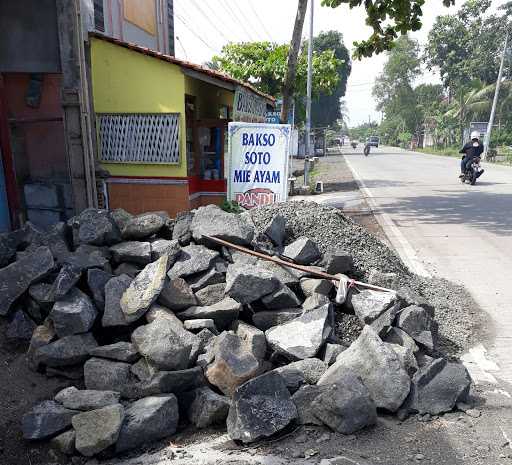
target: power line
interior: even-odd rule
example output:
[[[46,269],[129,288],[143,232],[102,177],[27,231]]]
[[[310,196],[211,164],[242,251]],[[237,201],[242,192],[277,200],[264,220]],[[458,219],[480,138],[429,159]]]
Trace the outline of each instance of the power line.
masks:
[[[257,20],[260,24],[262,28],[265,33],[269,38],[270,41],[272,41],[272,36],[266,27],[264,23],[261,19],[257,12],[253,6],[251,0],[248,1],[249,5],[253,13]]]
[[[230,28],[221,17],[217,15],[217,11],[214,10],[214,9],[209,2],[204,2],[203,5],[207,7],[212,17],[226,30],[230,30],[230,32],[235,38],[236,42],[240,42],[244,40],[243,39],[239,39],[238,35],[235,36],[233,28]]]
[[[255,36],[257,40],[258,38],[258,31],[254,26],[252,22],[246,16],[242,9],[239,6],[237,1],[235,0],[236,1],[232,4],[237,7],[236,8],[240,14],[242,18],[242,20],[244,24],[247,23],[251,28],[254,33],[255,31]]]
[[[191,33],[207,47],[215,53],[219,53],[219,51],[215,49],[199,36],[187,23],[182,17],[175,12],[175,16],[189,31]]]
[[[195,7],[211,26],[228,42],[230,42],[230,39],[223,33],[221,29],[218,28],[208,15],[204,13],[204,12],[201,8],[196,2],[196,0],[191,0],[192,3]]]
[[[225,3],[226,0],[220,0],[220,3],[223,7],[228,13],[236,24],[244,25],[243,24],[243,20],[240,20],[240,19],[236,14],[234,10],[230,6]],[[251,32],[246,28],[242,28],[242,29],[248,36],[250,41],[255,41],[254,37],[253,37]]]

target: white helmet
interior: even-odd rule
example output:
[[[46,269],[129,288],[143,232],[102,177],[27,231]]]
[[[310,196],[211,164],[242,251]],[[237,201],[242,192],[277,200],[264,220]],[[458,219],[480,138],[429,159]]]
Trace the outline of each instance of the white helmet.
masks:
[[[471,140],[477,139],[478,140],[480,139],[480,135],[479,131],[472,131],[471,134]]]

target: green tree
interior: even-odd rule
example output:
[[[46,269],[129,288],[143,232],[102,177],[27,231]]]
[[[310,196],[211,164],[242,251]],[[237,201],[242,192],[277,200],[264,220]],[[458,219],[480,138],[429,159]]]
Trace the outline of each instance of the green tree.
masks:
[[[399,35],[403,35],[410,31],[414,31],[419,30],[422,26],[421,19],[423,12],[424,0],[322,0],[323,5],[335,8],[343,4],[348,4],[350,8],[364,6],[367,15],[366,24],[372,28],[373,32],[368,39],[354,44],[356,48],[354,56],[358,58],[367,57],[377,54],[390,49]],[[449,6],[454,4],[454,0],[443,0],[444,6]]]
[[[248,42],[244,43],[232,43],[223,47],[221,54],[212,58],[212,63],[222,71],[237,79],[249,82],[262,91],[275,97],[280,97],[287,70],[287,60],[289,45],[270,42]],[[328,94],[334,91],[340,79],[338,71],[342,61],[336,58],[334,50],[327,50],[313,53],[313,95],[318,96],[321,92]],[[306,96],[307,69],[307,53],[303,47],[297,63],[297,73],[294,86],[296,97]]]
[[[347,81],[351,71],[351,62],[349,52],[343,41],[343,34],[337,31],[332,31],[322,32],[313,39],[313,50],[319,53],[327,51],[334,51],[334,55],[339,61],[336,72],[337,71],[339,78],[338,83],[334,90],[330,93],[326,92],[319,92],[317,96],[312,102],[312,127],[325,127],[333,125],[338,119],[342,118],[342,113],[341,100],[346,92]]]

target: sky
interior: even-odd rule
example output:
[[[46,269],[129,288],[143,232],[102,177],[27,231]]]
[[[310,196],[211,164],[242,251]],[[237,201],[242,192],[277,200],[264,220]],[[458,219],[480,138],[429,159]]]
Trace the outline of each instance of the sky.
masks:
[[[269,40],[281,43],[290,42],[297,8],[297,0],[175,0],[175,14],[176,56],[197,63],[204,63],[220,52],[222,46],[229,42]],[[376,104],[372,94],[372,89],[375,79],[382,71],[386,58],[385,53],[376,56],[353,62],[345,99],[348,110],[349,125],[354,126],[369,120],[380,122],[381,116],[375,109]],[[314,0],[314,36],[322,31],[337,30],[343,33],[346,46],[352,51],[354,41],[367,38],[371,30],[365,23],[365,10],[361,7],[350,10],[346,4],[334,9],[321,6],[321,0]],[[464,2],[457,0],[455,7],[448,8],[444,7],[441,0],[428,0],[423,11],[423,29],[412,34],[422,45],[426,42],[428,34],[438,15],[453,13]],[[427,71],[421,79],[427,82],[439,82],[438,76]],[[309,13],[304,23],[303,38],[309,31]]]

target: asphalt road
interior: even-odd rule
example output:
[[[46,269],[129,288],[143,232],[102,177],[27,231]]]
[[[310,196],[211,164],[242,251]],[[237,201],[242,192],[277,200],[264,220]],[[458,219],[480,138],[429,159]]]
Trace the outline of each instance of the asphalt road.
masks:
[[[482,347],[477,347],[467,356],[475,359],[487,376],[512,384],[512,167],[485,164],[486,171],[475,186],[461,183],[457,178],[460,169],[458,159],[403,151],[395,148],[383,147],[373,150],[368,158],[362,156],[362,150],[356,153],[345,150],[345,158],[377,211],[381,213],[381,222],[397,251],[416,271],[443,277],[465,286],[488,315],[492,334]]]

